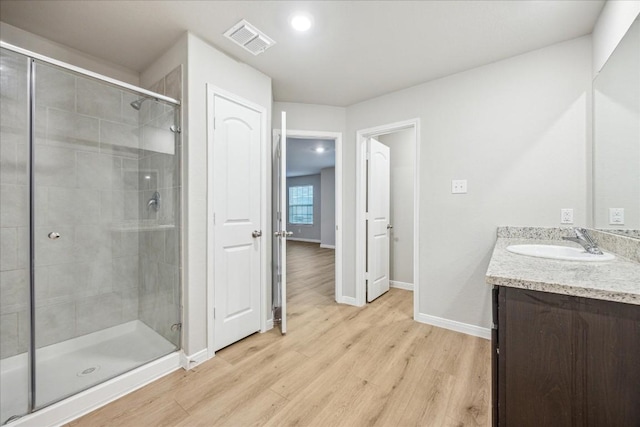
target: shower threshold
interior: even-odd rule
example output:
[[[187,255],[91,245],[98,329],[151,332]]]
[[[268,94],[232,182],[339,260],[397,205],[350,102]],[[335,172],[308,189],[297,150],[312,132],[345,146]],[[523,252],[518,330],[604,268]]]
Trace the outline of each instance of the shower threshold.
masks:
[[[139,320],[135,320],[120,325],[38,349],[36,353],[36,406],[41,407],[75,394],[157,359],[176,350],[176,346]],[[25,414],[28,400],[28,358],[26,352],[0,361],[1,380],[0,391],[2,398],[0,410],[0,425],[15,415]]]

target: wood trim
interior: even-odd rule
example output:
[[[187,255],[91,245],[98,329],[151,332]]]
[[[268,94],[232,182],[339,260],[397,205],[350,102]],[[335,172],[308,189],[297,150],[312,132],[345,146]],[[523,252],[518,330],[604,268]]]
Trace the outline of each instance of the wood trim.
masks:
[[[208,360],[208,349],[204,349],[192,355],[187,355],[183,352],[181,352],[180,357],[181,367],[186,370],[192,369],[207,360]]]
[[[414,284],[405,282],[390,280],[390,287],[392,287],[406,290],[413,291],[414,289]]]
[[[415,319],[418,322],[440,327],[473,336],[483,338],[487,340],[491,340],[491,331],[489,328],[485,328],[452,320],[425,314],[419,312]]]

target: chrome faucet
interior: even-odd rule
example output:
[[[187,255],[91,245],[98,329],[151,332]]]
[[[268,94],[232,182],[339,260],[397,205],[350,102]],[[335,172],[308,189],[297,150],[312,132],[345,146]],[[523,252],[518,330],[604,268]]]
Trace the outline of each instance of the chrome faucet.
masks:
[[[160,193],[156,191],[152,196],[148,202],[147,205],[147,209],[153,207],[154,211],[158,211],[160,207]]]
[[[599,248],[596,242],[590,235],[587,229],[583,228],[574,228],[575,237],[563,237],[563,241],[564,240],[572,241],[579,244],[584,247],[585,251],[591,254],[598,255],[602,255],[603,253]]]

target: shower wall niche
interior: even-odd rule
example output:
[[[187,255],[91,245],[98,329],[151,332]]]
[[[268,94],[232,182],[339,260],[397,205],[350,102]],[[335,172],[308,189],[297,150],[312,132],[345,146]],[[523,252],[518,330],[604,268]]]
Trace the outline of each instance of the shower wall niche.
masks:
[[[180,148],[178,130],[178,108],[174,104],[2,49],[1,102],[2,106],[0,223],[2,256],[0,266],[0,344],[2,396],[15,396],[2,401],[0,423],[50,404],[178,349],[180,344]]]

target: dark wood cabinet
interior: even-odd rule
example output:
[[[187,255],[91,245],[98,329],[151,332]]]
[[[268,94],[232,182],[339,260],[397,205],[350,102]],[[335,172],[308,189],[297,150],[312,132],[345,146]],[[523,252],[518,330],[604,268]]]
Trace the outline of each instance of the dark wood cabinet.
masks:
[[[640,306],[636,305],[505,287],[496,287],[494,291],[493,370],[493,425],[502,427],[577,426],[640,427]]]

